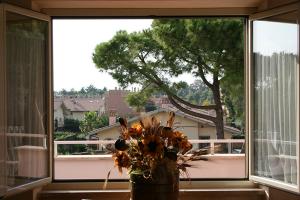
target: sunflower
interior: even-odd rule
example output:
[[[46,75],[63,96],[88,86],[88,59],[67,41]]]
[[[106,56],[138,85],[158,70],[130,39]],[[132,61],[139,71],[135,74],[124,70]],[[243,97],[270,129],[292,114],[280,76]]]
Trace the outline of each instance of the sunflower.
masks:
[[[115,165],[116,166],[117,166],[120,173],[122,173],[122,169],[123,167],[125,168],[129,168],[130,166],[130,159],[127,153],[122,151],[117,151],[113,156],[114,161]]]
[[[164,144],[159,135],[153,134],[151,135],[146,135],[142,140],[143,147],[143,151],[145,155],[149,155],[154,158],[160,158],[162,156],[164,148]]]
[[[175,131],[171,139],[172,141],[173,146],[179,149],[180,152],[181,150],[183,154],[190,150],[191,148],[192,150],[192,144],[189,142],[187,137],[182,133],[178,131]]]

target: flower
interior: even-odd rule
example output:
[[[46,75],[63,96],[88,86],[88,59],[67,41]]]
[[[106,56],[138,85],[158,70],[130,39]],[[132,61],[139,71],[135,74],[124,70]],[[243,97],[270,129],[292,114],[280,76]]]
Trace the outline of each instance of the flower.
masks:
[[[192,149],[192,145],[188,140],[187,136],[183,133],[179,131],[174,131],[172,127],[175,119],[175,114],[171,111],[166,126],[162,126],[156,117],[146,118],[143,119],[138,122],[128,126],[126,120],[121,118],[119,120],[121,127],[120,138],[115,143],[115,147],[116,151],[113,156],[114,161],[120,172],[122,172],[122,168],[127,168],[129,173],[140,174],[146,178],[151,178],[153,172],[155,175],[156,168],[167,162],[168,170],[174,174],[180,170],[186,173],[186,167],[192,166],[186,162],[193,161],[197,159],[196,155],[190,154],[186,154]]]
[[[122,173],[122,168],[128,168],[130,165],[130,161],[129,157],[127,153],[123,151],[117,151],[117,152],[113,154],[113,157],[115,165],[116,166],[118,167],[120,173]]]
[[[145,155],[149,155],[154,158],[160,158],[162,156],[164,145],[162,139],[158,135],[154,135],[155,134],[151,135],[147,135],[142,139],[143,147],[143,151]]]
[[[182,133],[178,131],[175,131],[173,135],[171,141],[172,139],[172,143],[174,147],[180,149],[182,152],[184,154],[190,150],[191,148],[192,150],[192,144],[189,142],[188,141],[187,137]]]
[[[131,128],[128,129],[128,135],[134,138],[137,137],[141,136],[143,130],[143,126],[142,128],[141,124],[137,123],[134,123]]]

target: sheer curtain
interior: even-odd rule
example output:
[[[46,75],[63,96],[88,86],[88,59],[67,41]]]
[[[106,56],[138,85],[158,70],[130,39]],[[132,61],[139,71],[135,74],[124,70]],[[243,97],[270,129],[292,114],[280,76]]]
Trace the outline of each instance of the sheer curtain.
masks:
[[[6,37],[6,79],[7,83],[6,92],[6,105],[7,111],[6,128],[7,154],[6,159],[7,171],[6,169],[8,187],[12,187],[28,183],[41,178],[48,177],[47,163],[46,130],[45,126],[46,122],[46,74],[47,30],[47,22],[40,21],[16,14],[7,12]]]
[[[255,144],[254,148],[255,152],[255,162],[256,160],[255,171],[256,175],[270,178],[291,184],[297,184],[297,171],[296,142],[296,120],[297,108],[296,104],[297,92],[296,82],[297,78],[297,74],[298,58],[294,53],[274,53],[270,56],[265,56],[258,53],[254,53],[255,77],[255,109],[254,113],[255,125],[254,123],[255,131]]]

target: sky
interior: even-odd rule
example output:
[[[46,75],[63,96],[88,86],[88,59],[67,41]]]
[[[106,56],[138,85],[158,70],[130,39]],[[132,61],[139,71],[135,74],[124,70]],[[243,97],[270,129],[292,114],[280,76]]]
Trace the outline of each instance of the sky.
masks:
[[[53,55],[54,77],[54,90],[59,91],[63,89],[69,90],[73,88],[79,90],[83,87],[93,85],[98,88],[102,88],[105,87],[109,89],[113,89],[120,86],[118,84],[108,73],[103,72],[99,72],[92,60],[92,55],[97,44],[108,41],[114,36],[117,31],[121,30],[125,30],[128,32],[140,31],[147,28],[150,28],[152,20],[150,19],[88,19],[74,20],[76,19],[66,20],[57,19],[53,21]],[[172,81],[184,80],[191,84],[194,80],[191,75],[185,74],[176,79]]]
[[[92,60],[92,55],[97,44],[110,40],[118,30],[126,30],[129,32],[139,31],[150,27],[152,20],[100,20],[96,19],[86,20],[75,20],[53,20],[53,54],[54,76],[54,90],[58,91],[63,88],[68,90],[73,89],[78,90],[91,84],[98,88],[106,87],[109,89],[113,89],[118,86],[117,82],[111,78],[110,74],[99,72]]]
[[[53,54],[54,76],[54,90],[57,91],[64,89],[69,90],[73,88],[78,91],[83,87],[93,85],[98,88],[104,88],[113,89],[120,86],[108,73],[103,72],[99,72],[92,60],[92,55],[97,44],[108,41],[114,36],[117,31],[122,30],[129,32],[140,31],[151,27],[152,19],[71,19],[67,20],[57,19],[53,21]],[[256,21],[253,27],[254,33],[254,52],[259,52],[265,55],[270,55],[274,52],[283,52],[297,53],[297,46],[293,39],[297,37],[297,25],[291,24],[274,22]],[[178,81],[183,80],[190,84],[194,82],[195,78],[189,74],[185,74],[171,81]],[[136,86],[130,86],[129,89]]]
[[[267,21],[255,21],[253,25],[254,38],[253,39],[253,51],[261,53],[261,54],[269,56],[276,52],[277,53],[283,52],[297,54],[298,52],[298,46],[296,41],[295,43],[295,38],[297,38],[298,32],[298,25],[290,23],[273,22]]]

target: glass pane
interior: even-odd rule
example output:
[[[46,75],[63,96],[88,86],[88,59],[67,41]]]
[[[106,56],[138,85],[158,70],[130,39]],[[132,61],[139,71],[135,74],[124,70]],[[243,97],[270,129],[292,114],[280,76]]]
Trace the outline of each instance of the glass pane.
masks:
[[[7,11],[6,16],[6,40],[7,92],[7,161],[7,179],[9,188],[34,181],[48,176],[48,168],[46,138],[46,73],[47,31],[47,22],[34,19]]]
[[[259,21],[253,21],[253,48],[254,54],[253,58],[254,68],[254,134],[253,138],[254,142],[253,175],[277,180],[288,184],[297,185],[297,160],[299,156],[297,152],[297,146],[298,144],[296,128],[297,124],[296,120],[298,107],[297,102],[298,88],[296,84],[298,77],[298,25],[296,19],[297,12],[290,13]]]

